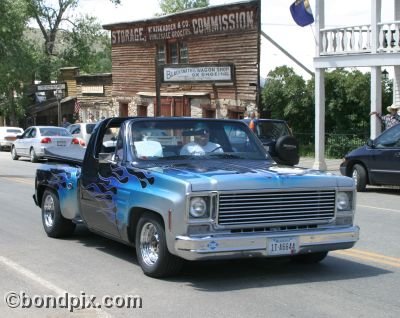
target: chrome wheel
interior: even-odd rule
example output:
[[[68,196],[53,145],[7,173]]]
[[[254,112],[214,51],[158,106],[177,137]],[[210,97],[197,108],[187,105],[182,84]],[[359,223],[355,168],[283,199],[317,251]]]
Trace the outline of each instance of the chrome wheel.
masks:
[[[52,196],[51,195],[47,195],[44,202],[43,206],[44,212],[44,222],[46,226],[46,227],[50,228],[54,225],[55,207],[54,200]]]
[[[154,265],[157,261],[159,257],[159,244],[160,246],[159,234],[155,225],[147,221],[143,226],[141,230],[140,237],[140,251],[142,258],[146,265],[150,266]]]
[[[356,188],[358,184],[358,181],[359,175],[357,170],[355,168],[352,173],[352,178],[354,181]]]

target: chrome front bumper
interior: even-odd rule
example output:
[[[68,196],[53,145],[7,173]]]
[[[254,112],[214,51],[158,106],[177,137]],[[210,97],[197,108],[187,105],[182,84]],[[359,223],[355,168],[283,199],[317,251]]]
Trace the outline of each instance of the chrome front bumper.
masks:
[[[268,255],[268,240],[275,238],[287,238],[285,237],[297,238],[299,244],[299,248],[296,254],[300,254],[351,248],[359,240],[359,226],[352,226],[354,227],[325,229],[310,231],[299,231],[270,233],[259,233],[253,234],[245,233],[226,235],[211,235],[203,237],[176,236],[174,246],[176,255],[184,259],[191,260],[222,259],[252,257],[275,257],[280,255]]]

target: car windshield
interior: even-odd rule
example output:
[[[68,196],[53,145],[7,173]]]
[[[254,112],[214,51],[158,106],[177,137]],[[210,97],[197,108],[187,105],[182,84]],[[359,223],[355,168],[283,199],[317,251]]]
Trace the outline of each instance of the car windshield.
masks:
[[[290,131],[285,122],[263,121],[259,121],[257,125],[257,134],[260,139],[272,139],[277,140],[279,137],[284,136],[291,135]]]
[[[41,136],[61,136],[70,137],[71,135],[71,134],[67,129],[63,128],[52,127],[48,127],[48,128],[39,128]]]
[[[149,120],[133,121],[130,126],[131,150],[134,157],[141,160],[170,159],[176,160],[189,158],[194,159],[243,159],[264,160],[270,157],[265,152],[247,126],[242,122],[226,120],[197,120],[193,119],[159,120]]]
[[[22,130],[16,129],[7,129],[6,132],[8,133],[12,133],[17,134],[22,133]]]
[[[93,131],[96,125],[95,123],[88,123],[90,124],[86,124],[86,132],[87,134],[91,134]]]

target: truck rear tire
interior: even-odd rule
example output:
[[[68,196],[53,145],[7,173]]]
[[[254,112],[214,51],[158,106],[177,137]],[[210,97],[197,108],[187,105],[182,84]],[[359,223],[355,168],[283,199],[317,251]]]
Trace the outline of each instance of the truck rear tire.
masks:
[[[305,264],[315,264],[320,262],[324,259],[325,259],[328,254],[328,252],[317,252],[313,253],[303,254],[296,255],[291,258],[294,262]]]
[[[135,242],[137,258],[143,272],[148,276],[158,278],[172,276],[178,274],[182,267],[183,260],[170,253],[167,247],[164,227],[159,217],[151,214],[144,214],[139,220],[137,225]]]
[[[42,220],[43,226],[45,231],[48,236],[54,238],[58,238],[67,237],[73,234],[76,226],[72,221],[67,219],[62,216],[60,208],[59,200],[57,196],[53,191],[49,190],[45,190],[42,199]]]

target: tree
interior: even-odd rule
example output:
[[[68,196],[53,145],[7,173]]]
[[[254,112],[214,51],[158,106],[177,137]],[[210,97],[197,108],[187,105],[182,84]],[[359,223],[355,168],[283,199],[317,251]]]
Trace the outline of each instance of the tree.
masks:
[[[179,12],[189,9],[196,8],[207,7],[209,4],[209,0],[160,0],[160,7],[162,11],[163,14],[167,14]]]
[[[49,82],[55,70],[55,66],[59,66],[58,56],[61,53],[55,51],[57,40],[57,36],[60,31],[63,24],[72,25],[75,29],[75,36],[79,27],[84,25],[82,18],[78,21],[78,27],[75,23],[75,21],[69,11],[72,11],[78,7],[80,2],[79,0],[58,0],[58,6],[49,6],[47,1],[43,0],[24,0],[27,4],[31,15],[39,26],[44,39],[43,53],[44,54],[39,72],[40,79],[44,82]],[[88,22],[88,28],[84,30],[85,34],[94,25],[91,17]],[[108,0],[116,5],[120,4],[120,0]],[[72,42],[81,44],[83,42],[77,40],[77,36]],[[71,52],[66,54],[71,56]],[[85,36],[81,36],[83,39]]]
[[[33,46],[24,39],[23,33],[29,18],[25,0],[2,0],[0,3],[0,75],[0,114],[10,116],[10,125],[18,125],[17,118],[23,115],[24,110],[23,91],[25,82],[30,82],[32,71],[35,68],[37,56]]]
[[[312,104],[312,95],[310,94],[310,90],[302,77],[296,74],[293,69],[286,66],[282,66],[275,69],[269,73],[266,80],[266,84],[262,92],[262,111],[270,115],[271,118],[279,118],[287,120],[292,128],[296,131],[308,131],[313,129],[314,119],[314,110]]]
[[[95,18],[87,16],[86,17],[78,18],[74,23],[72,30],[63,34],[63,41],[67,44],[64,51],[60,55],[63,65],[75,65],[80,66],[80,70],[86,73],[101,72],[111,72],[111,42],[107,34],[102,30],[100,25]]]

